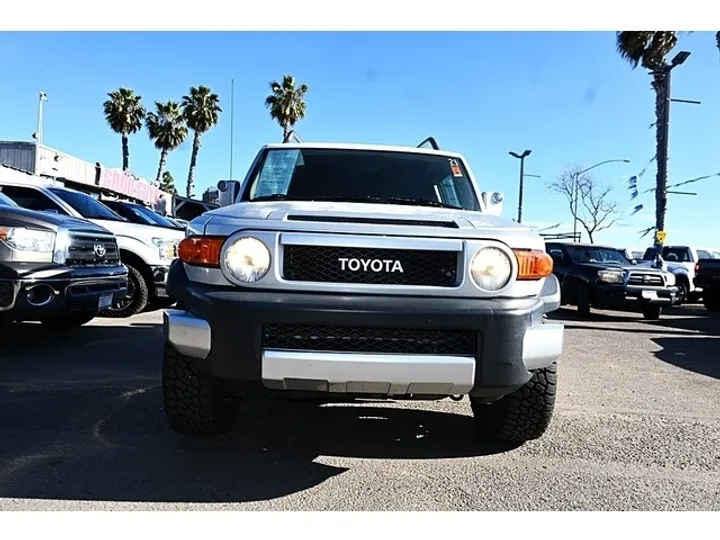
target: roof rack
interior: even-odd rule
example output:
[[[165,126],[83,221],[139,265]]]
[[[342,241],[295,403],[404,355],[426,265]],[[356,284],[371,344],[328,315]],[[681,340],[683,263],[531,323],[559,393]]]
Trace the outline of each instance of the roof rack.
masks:
[[[424,140],[418,145],[417,144],[417,148],[432,148],[436,150],[440,150],[439,146],[436,141],[433,137],[429,137]]]
[[[291,130],[284,139],[283,143],[293,142],[298,143],[302,143],[303,141],[297,133],[293,130]]]

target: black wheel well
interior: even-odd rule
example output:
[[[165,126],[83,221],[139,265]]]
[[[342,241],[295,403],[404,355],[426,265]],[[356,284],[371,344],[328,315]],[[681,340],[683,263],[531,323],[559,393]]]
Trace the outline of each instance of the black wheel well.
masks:
[[[687,275],[683,274],[679,274],[677,275],[676,276],[676,283],[680,283],[681,282],[688,286],[689,289],[690,283],[689,278]]]
[[[121,262],[132,266],[140,272],[146,283],[149,291],[154,291],[154,284],[151,269],[144,260],[134,253],[124,249],[120,249]]]

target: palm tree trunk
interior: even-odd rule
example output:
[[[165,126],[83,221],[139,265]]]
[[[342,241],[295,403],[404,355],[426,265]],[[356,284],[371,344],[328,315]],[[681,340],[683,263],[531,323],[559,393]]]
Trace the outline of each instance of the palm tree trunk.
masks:
[[[652,86],[655,92],[656,98],[655,106],[656,122],[656,159],[657,167],[655,197],[656,201],[656,220],[655,227],[656,231],[663,231],[665,227],[665,220],[667,208],[667,155],[665,154],[666,122],[665,114],[666,102],[666,80],[667,74],[660,69],[653,70],[653,79]],[[658,246],[659,242],[654,238],[654,245]]]
[[[127,135],[123,134],[122,137],[122,170],[124,171],[129,168],[129,139]]]
[[[283,131],[283,142],[285,142],[290,131],[290,129],[289,125],[284,123],[283,125],[282,123]]]
[[[159,165],[155,182],[156,186],[160,186],[161,177],[166,164],[167,156],[167,150],[163,149],[160,154],[160,158]]]
[[[201,133],[197,131],[194,132],[193,147],[191,157],[190,165],[186,187],[186,197],[191,198],[194,185],[194,176],[198,153],[201,145]]]

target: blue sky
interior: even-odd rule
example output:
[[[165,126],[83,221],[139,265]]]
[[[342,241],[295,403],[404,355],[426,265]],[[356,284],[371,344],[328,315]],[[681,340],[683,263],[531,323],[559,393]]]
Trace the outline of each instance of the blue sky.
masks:
[[[296,126],[303,139],[414,145],[427,136],[435,136],[442,147],[464,153],[483,189],[505,192],[505,216],[514,217],[517,211],[518,163],[507,151],[534,150],[526,162],[526,173],[542,176],[525,180],[524,222],[549,225],[564,220],[563,231],[573,227],[565,200],[547,191],[544,183],[570,164],[588,166],[607,159],[630,159],[632,164],[610,164],[594,170],[597,178],[616,187],[614,196],[628,212],[641,202],[647,209],[595,239],[628,247],[643,247],[650,241],[636,232],[654,224],[653,197],[647,193],[631,203],[624,179],[642,170],[654,154],[654,101],[649,77],[642,69],[632,70],[615,54],[613,33],[531,32],[441,33],[168,33],[0,33],[3,80],[0,86],[0,140],[28,140],[36,127],[37,91],[46,91],[44,143],[80,158],[114,167],[121,164],[121,140],[105,125],[101,107],[107,93],[123,85],[136,89],[150,108],[154,100],[180,99],[191,85],[206,84],[220,94],[224,111],[219,125],[205,135],[199,156],[196,194],[229,175],[230,79],[235,78],[234,177],[241,177],[262,143],[280,141],[282,130],[270,120],[263,104],[269,82],[289,72],[308,85],[308,116]],[[684,35],[679,46],[693,54],[673,75],[673,97],[700,100],[702,105],[672,104],[669,171],[671,183],[720,172],[720,59],[710,33]],[[670,195],[667,223],[668,242],[720,246],[717,236],[720,178],[711,178],[683,188],[699,196]],[[142,131],[130,139],[131,167],[142,177],[154,178],[159,155]],[[183,192],[191,150],[190,141],[169,156],[168,167]],[[639,182],[640,191],[653,186],[655,169],[653,164]]]

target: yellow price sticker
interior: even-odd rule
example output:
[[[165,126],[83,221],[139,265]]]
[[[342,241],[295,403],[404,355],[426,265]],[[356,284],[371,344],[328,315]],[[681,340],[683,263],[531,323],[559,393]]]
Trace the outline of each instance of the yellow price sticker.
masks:
[[[664,243],[667,235],[668,234],[664,231],[657,231],[656,236],[656,238],[660,244]]]

